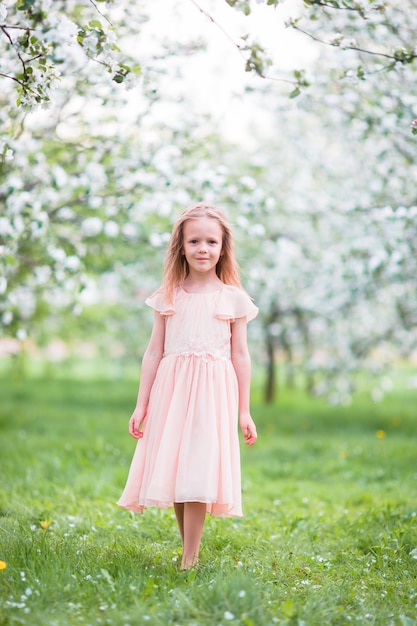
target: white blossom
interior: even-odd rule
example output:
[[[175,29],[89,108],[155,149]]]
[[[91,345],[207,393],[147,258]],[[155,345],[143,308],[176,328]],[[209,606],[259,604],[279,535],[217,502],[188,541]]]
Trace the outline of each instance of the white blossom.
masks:
[[[2,316],[2,323],[6,326],[10,324],[12,322],[13,318],[13,314],[9,311],[5,311]]]
[[[65,264],[67,266],[65,267],[71,271],[77,271],[80,267],[80,262],[79,258],[73,255],[66,257]]]
[[[3,236],[13,235],[15,231],[12,225],[7,217],[0,217],[0,235]]]
[[[128,73],[124,79],[123,83],[126,89],[127,90],[131,90],[139,86],[140,84],[140,77],[131,72],[129,73]]]
[[[102,220],[98,217],[89,217],[82,221],[81,229],[84,234],[89,237],[93,237],[99,234],[103,230],[103,225]]]
[[[119,233],[119,226],[116,222],[112,220],[109,220],[104,223],[104,232],[107,236],[112,238],[117,236]]]

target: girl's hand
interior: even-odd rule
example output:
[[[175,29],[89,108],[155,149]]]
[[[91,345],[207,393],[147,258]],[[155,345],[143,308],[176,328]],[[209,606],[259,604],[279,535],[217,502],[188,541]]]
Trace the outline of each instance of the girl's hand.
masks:
[[[129,424],[129,432],[132,437],[139,439],[143,437],[143,432],[140,428],[142,423],[146,416],[146,409],[135,408],[135,409],[130,419]]]
[[[257,433],[255,424],[251,417],[249,413],[241,413],[240,418],[240,427],[242,431],[243,435],[245,439],[245,443],[249,445],[253,445],[257,439]]]

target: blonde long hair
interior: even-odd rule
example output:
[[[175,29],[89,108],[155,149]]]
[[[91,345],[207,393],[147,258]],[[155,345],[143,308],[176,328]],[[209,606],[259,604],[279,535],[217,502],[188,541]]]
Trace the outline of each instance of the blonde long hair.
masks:
[[[183,253],[184,225],[188,220],[202,218],[211,218],[217,221],[222,230],[222,254],[216,266],[216,274],[223,283],[241,287],[238,267],[235,255],[232,232],[224,214],[220,209],[207,203],[200,202],[184,210],[175,224],[171,236],[166,258],[162,285],[161,289],[165,289],[166,301],[171,304],[175,288],[183,283],[189,273],[189,266]]]

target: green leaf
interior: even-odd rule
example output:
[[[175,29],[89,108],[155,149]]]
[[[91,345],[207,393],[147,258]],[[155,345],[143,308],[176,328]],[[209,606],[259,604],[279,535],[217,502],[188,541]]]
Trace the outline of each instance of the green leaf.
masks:
[[[226,0],[227,4],[229,4],[231,7],[236,8],[241,11],[247,16],[251,14],[250,1],[248,0]]]
[[[296,97],[300,95],[301,91],[299,87],[296,87],[290,94],[289,96],[291,99]]]
[[[36,0],[20,0],[17,6],[17,9],[23,11],[27,11],[31,9],[35,3]]]
[[[357,77],[362,80],[366,79],[365,78],[365,72],[362,66],[358,66],[357,69]]]

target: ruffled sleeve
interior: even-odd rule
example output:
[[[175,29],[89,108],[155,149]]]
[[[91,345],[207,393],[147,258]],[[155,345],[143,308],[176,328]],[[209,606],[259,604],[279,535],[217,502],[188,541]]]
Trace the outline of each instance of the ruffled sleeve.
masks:
[[[152,295],[145,300],[145,303],[150,307],[161,314],[167,316],[175,314],[175,304],[168,304],[165,299],[165,289],[159,289]]]
[[[246,321],[248,322],[254,319],[258,315],[259,309],[254,304],[252,300],[245,291],[236,287],[229,285],[225,285],[221,290],[217,308],[217,312],[214,316],[218,319],[234,321],[236,319],[246,317]]]

